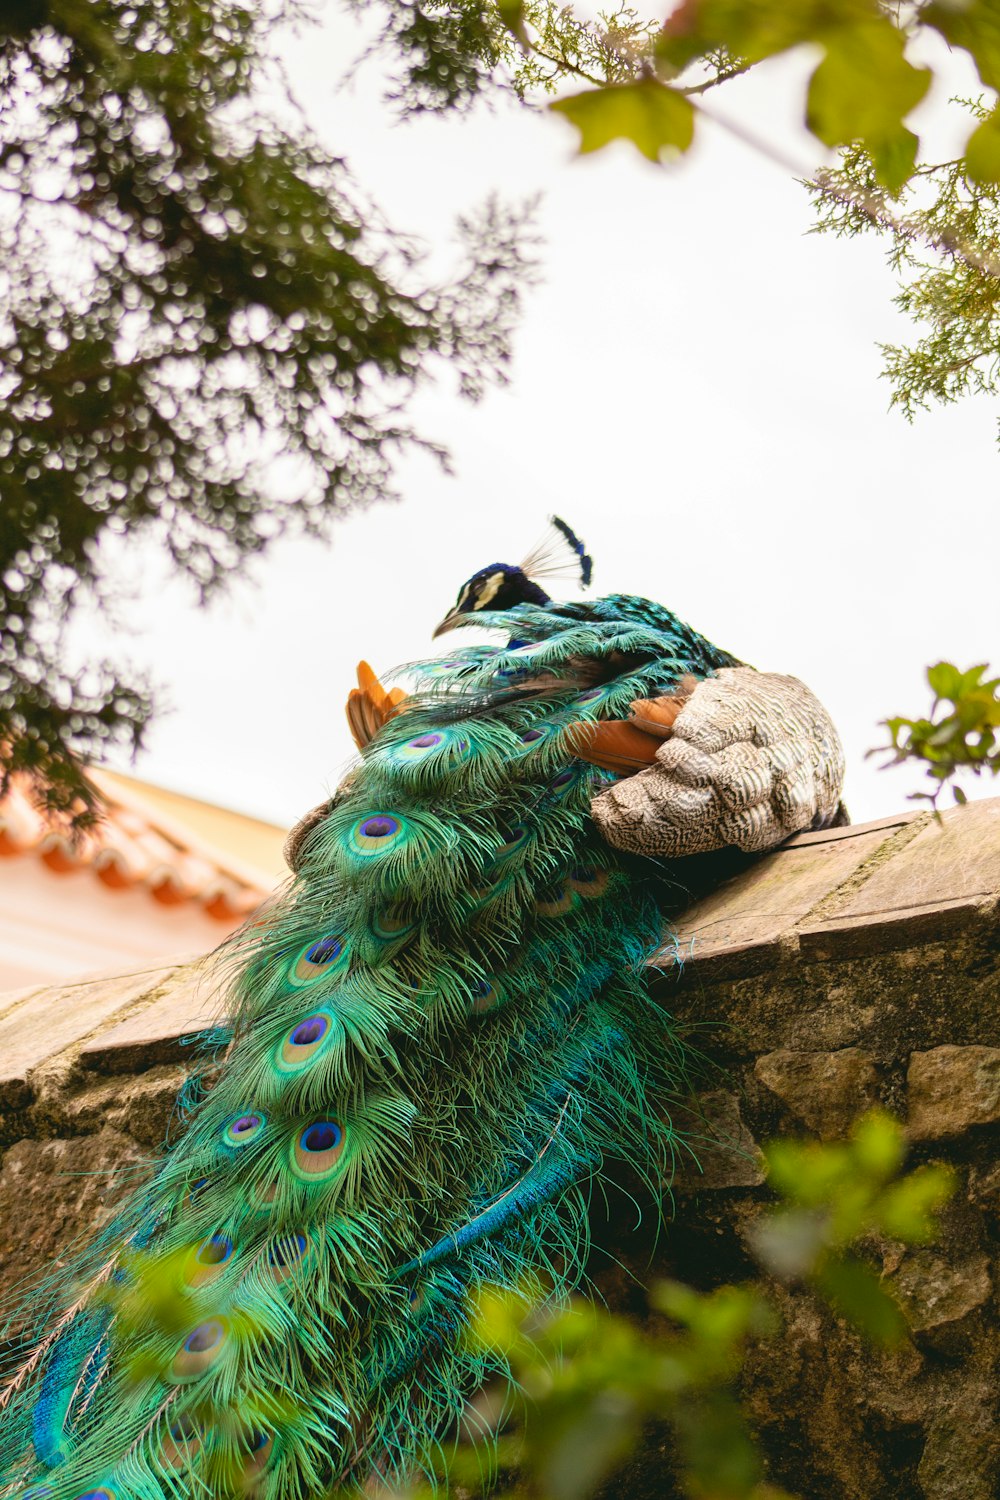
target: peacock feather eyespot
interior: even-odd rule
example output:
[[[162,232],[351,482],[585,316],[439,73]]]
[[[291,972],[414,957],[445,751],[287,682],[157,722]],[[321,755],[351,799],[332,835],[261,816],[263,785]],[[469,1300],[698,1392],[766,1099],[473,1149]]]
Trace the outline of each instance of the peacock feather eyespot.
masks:
[[[173,1383],[182,1384],[198,1379],[215,1367],[227,1351],[230,1335],[228,1320],[222,1316],[217,1316],[199,1323],[188,1333],[170,1365],[168,1377]]]
[[[196,1258],[199,1263],[208,1267],[215,1267],[225,1264],[231,1257],[234,1249],[233,1242],[228,1236],[219,1234],[208,1237],[197,1247]]]
[[[275,1448],[274,1434],[263,1429],[255,1429],[249,1433],[246,1439],[246,1457],[244,1461],[241,1478],[244,1482],[251,1481],[263,1474],[274,1454]]]
[[[73,1500],[118,1500],[117,1492],[112,1488],[105,1486],[83,1492],[77,1495]],[[32,1498],[41,1496],[45,1492],[36,1489],[29,1492]]]
[[[470,751],[470,740],[456,729],[444,727],[440,729],[430,729],[386,751],[386,757],[389,763],[402,769],[418,766],[430,762],[447,770],[466,757]]]
[[[346,1143],[346,1131],[340,1121],[333,1119],[321,1119],[313,1122],[300,1131],[293,1143],[291,1164],[293,1172],[302,1179],[315,1182],[329,1179],[339,1170]]]
[[[578,784],[580,780],[580,773],[575,767],[566,767],[559,772],[549,783],[546,791],[550,797],[559,800],[568,795]]]
[[[196,1206],[210,1186],[210,1179],[204,1175],[188,1186],[184,1194],[183,1207],[186,1211]]]
[[[288,970],[288,978],[294,987],[300,987],[321,979],[329,980],[340,975],[348,966],[350,960],[349,943],[342,934],[327,934],[306,944],[298,953]]]
[[[320,1010],[296,1022],[279,1042],[275,1057],[275,1065],[281,1073],[293,1073],[310,1066],[319,1052],[324,1050],[336,1035],[331,1016],[328,1012]]]
[[[305,1234],[298,1232],[280,1236],[273,1241],[267,1250],[267,1264],[275,1281],[282,1282],[295,1275],[308,1259],[310,1248],[310,1242]]]
[[[546,739],[551,734],[551,727],[543,724],[536,724],[529,727],[519,735],[520,742],[524,747],[533,748]]]
[[[317,1014],[297,1024],[292,1030],[289,1036],[289,1044],[298,1049],[309,1047],[320,1041],[327,1031],[329,1024],[328,1018],[321,1014]]]
[[[248,1112],[237,1117],[228,1123],[224,1132],[224,1140],[229,1146],[241,1147],[258,1138],[266,1123],[266,1117],[259,1113]]]
[[[254,1207],[260,1212],[270,1212],[276,1201],[279,1193],[280,1185],[279,1179],[275,1178],[251,1188],[251,1200]]]
[[[523,824],[516,824],[508,829],[502,829],[498,830],[503,838],[503,842],[499,850],[487,866],[487,874],[503,865],[515,855],[524,848],[531,836],[530,828]]]
[[[608,690],[603,687],[594,687],[578,694],[573,701],[580,704],[594,703],[607,696]]]
[[[549,917],[563,916],[573,910],[576,904],[574,892],[568,881],[562,880],[540,892],[536,899],[536,910],[541,915]]]
[[[609,870],[583,865],[575,867],[570,873],[569,880],[570,887],[586,899],[591,899],[604,895],[609,885],[611,878]]]
[[[400,940],[416,930],[419,923],[400,907],[392,907],[377,913],[372,920],[372,931],[376,937],[386,941]]]
[[[494,981],[486,979],[482,979],[472,984],[472,993],[473,997],[470,1009],[472,1015],[485,1015],[498,1007],[502,998],[498,987]]]
[[[203,1442],[203,1435],[193,1419],[187,1416],[183,1416],[169,1423],[166,1436],[160,1446],[159,1455],[160,1462],[169,1468],[176,1469],[184,1466],[200,1454]]]
[[[394,845],[405,832],[405,823],[403,819],[388,813],[379,813],[368,814],[356,822],[351,830],[350,841],[355,853],[368,856],[382,855]]]
[[[187,1268],[186,1279],[189,1285],[198,1289],[217,1280],[234,1255],[234,1243],[228,1235],[217,1234],[208,1237],[197,1246],[190,1256]]]

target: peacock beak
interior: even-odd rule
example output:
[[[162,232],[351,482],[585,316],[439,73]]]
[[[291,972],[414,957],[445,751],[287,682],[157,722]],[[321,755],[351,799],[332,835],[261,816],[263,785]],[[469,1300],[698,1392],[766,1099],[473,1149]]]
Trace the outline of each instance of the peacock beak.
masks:
[[[433,632],[432,640],[453,629],[466,618],[466,612],[453,608],[444,618]]]

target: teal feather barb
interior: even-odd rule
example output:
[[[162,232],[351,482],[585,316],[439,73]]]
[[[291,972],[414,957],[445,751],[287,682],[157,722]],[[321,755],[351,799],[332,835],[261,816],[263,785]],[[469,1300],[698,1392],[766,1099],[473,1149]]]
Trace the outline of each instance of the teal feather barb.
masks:
[[[517,636],[507,649],[470,648],[411,669],[419,690],[369,744],[360,765],[303,843],[294,880],[229,946],[232,1039],[215,1082],[194,1101],[181,1136],[103,1235],[44,1291],[39,1322],[8,1360],[0,1382],[0,1493],[60,1500],[137,1500],[255,1495],[264,1500],[311,1500],[334,1486],[405,1474],[490,1367],[460,1339],[474,1292],[485,1286],[570,1288],[582,1274],[588,1193],[608,1156],[627,1159],[658,1184],[676,1145],[669,1121],[653,1105],[679,1083],[668,1019],[648,997],[641,968],[663,938],[654,867],[611,850],[589,820],[590,799],[609,779],[571,754],[569,728],[733,661],[655,605],[613,598],[588,606],[526,606],[476,618]]]

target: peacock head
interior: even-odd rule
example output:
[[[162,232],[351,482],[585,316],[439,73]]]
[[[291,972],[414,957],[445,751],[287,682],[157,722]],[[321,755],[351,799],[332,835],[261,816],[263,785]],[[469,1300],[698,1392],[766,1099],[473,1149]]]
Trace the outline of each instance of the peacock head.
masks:
[[[589,585],[592,573],[592,560],[581,541],[563,520],[553,515],[550,530],[520,565],[493,563],[477,571],[461,587],[455,604],[432,634],[437,637],[463,623],[468,623],[477,611],[505,611],[522,604],[547,605],[551,598],[535,580],[540,577],[566,576],[578,573],[584,587]]]

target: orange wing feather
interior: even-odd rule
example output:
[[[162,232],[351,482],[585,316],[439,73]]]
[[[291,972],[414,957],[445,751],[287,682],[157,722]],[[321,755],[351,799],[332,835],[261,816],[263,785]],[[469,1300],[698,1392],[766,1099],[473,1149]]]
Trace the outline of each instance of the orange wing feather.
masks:
[[[400,687],[386,691],[368,663],[362,660],[357,667],[358,688],[350,690],[346,706],[347,722],[358,749],[364,749],[381,728],[393,717],[408,696]]]
[[[653,763],[661,741],[659,737],[644,732],[627,721],[617,720],[574,724],[569,731],[569,742],[575,754],[590,763],[619,775],[629,775],[644,769]]]
[[[657,751],[664,740],[670,737],[674,723],[696,685],[693,678],[684,678],[677,692],[654,699],[635,700],[630,706],[630,719],[583,722],[570,727],[570,742],[575,754],[592,764],[621,776],[635,774],[653,764]]]

